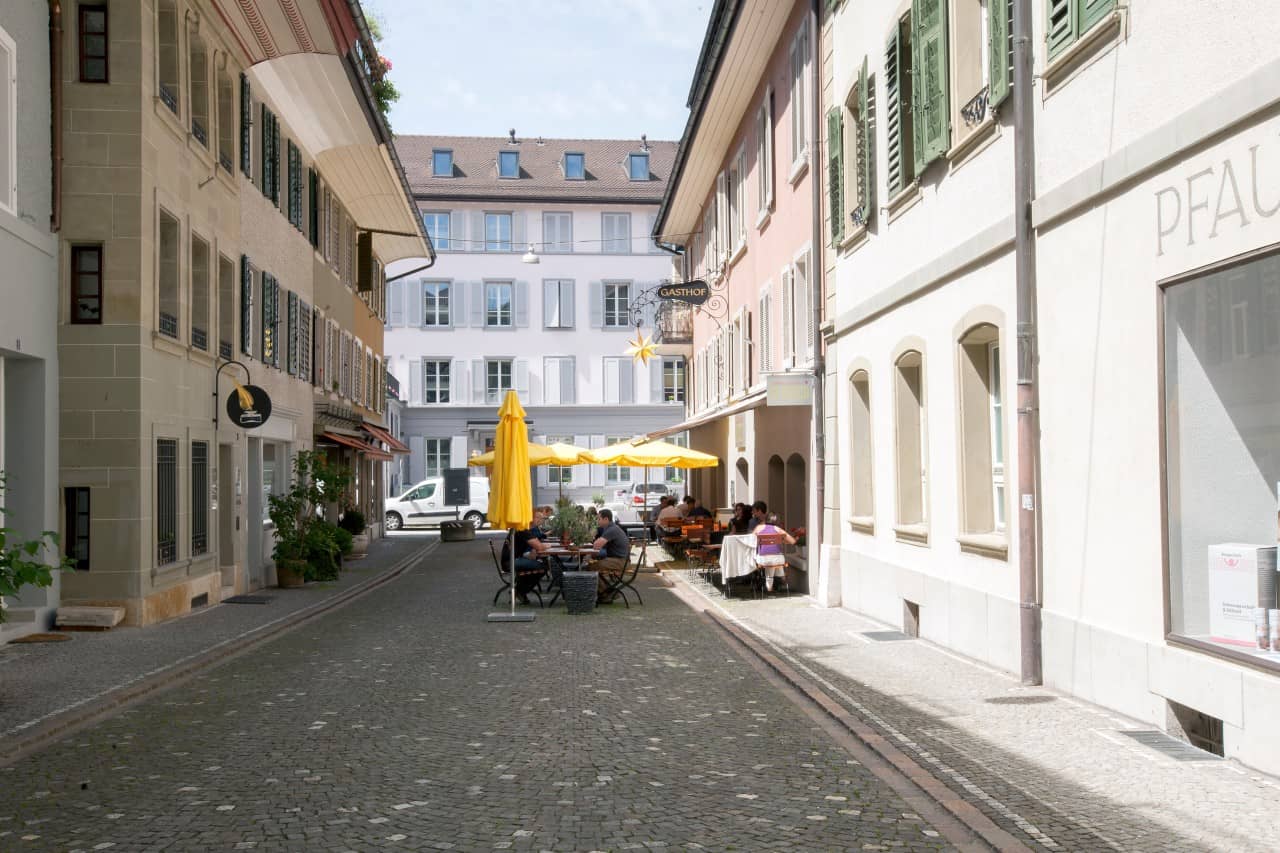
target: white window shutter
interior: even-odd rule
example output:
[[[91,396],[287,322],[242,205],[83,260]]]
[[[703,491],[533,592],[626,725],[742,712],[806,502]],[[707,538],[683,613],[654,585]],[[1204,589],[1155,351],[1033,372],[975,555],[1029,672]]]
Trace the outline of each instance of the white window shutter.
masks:
[[[514,386],[521,401],[528,406],[529,403],[529,379],[528,362],[524,359],[516,359],[513,365],[513,375]]]
[[[450,211],[449,218],[449,249],[455,251],[464,251],[468,249],[467,238],[467,212],[462,210]]]
[[[560,282],[561,322],[567,327],[572,329],[575,325],[575,309],[576,287],[574,280]]]
[[[486,367],[484,359],[472,359],[472,402],[483,404],[485,401],[486,389]]]
[[[649,404],[659,404],[663,402],[663,359],[660,357],[652,360],[649,366],[650,378],[650,391]]]
[[[467,376],[466,361],[460,358],[456,358],[450,361],[450,403],[464,403],[468,400],[467,391]]]
[[[783,269],[782,278],[782,349],[784,365],[788,364],[793,357],[795,347],[794,332],[794,282],[792,270],[789,266]]]
[[[413,282],[395,281],[390,284],[388,325],[393,327],[405,325],[405,285],[409,284],[412,289]]]
[[[523,254],[527,250],[526,229],[526,213],[523,211],[516,211],[511,214],[512,223],[511,234],[512,251]]]
[[[560,361],[560,403],[565,404],[576,404],[576,382],[575,359],[571,357],[566,357]]]
[[[471,216],[469,242],[468,245],[471,251],[485,251],[486,245],[485,214],[481,211],[474,211]]]
[[[408,442],[410,449],[409,471],[410,485],[416,484],[425,478],[425,441],[423,436],[411,436]]]
[[[601,281],[591,281],[589,284],[589,305],[590,327],[594,329],[599,329],[603,328],[603,285]]]
[[[600,465],[591,465],[590,482],[591,486],[601,486],[605,485],[606,466]],[[590,436],[589,445],[589,449],[599,449],[605,446],[604,436],[601,434],[595,434]],[[610,501],[612,496],[606,493],[606,502]]]
[[[466,298],[468,289],[466,281],[456,280],[451,283],[449,297],[449,313],[450,325],[455,328],[467,326],[467,316],[466,307],[468,303]]]
[[[583,464],[573,466],[572,476],[574,484],[590,484],[592,466]],[[574,445],[580,448],[589,448],[590,436],[583,434],[574,434],[573,439]]]
[[[516,281],[513,288],[514,312],[515,327],[520,328],[529,326],[528,295],[528,281]]]
[[[559,283],[553,280],[543,281],[542,293],[543,303],[543,327],[549,327],[558,326],[560,321],[559,298]]]
[[[453,468],[463,468],[467,467],[468,452],[468,440],[466,435],[456,435],[450,438],[450,460],[449,465]]]
[[[485,298],[486,284],[482,281],[472,283],[471,292],[471,317],[470,324],[472,328],[483,328],[485,316]]]
[[[410,367],[409,374],[409,404],[414,406],[422,404],[423,392],[423,376],[424,370],[423,361],[419,359],[415,359],[409,363]]]
[[[409,327],[416,328],[422,326],[424,317],[424,301],[425,283],[421,280],[414,280],[405,283],[406,296],[407,302],[406,321]]]
[[[619,404],[631,404],[635,403],[634,388],[635,371],[633,361],[629,358],[618,359],[619,384]]]

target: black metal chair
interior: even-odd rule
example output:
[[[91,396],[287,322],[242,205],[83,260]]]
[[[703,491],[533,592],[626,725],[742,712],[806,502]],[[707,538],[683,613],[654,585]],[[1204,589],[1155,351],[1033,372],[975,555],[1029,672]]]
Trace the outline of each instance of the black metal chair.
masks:
[[[629,552],[624,568],[619,574],[606,576],[606,588],[605,595],[609,597],[617,596],[622,599],[628,610],[630,605],[627,596],[628,590],[636,596],[638,604],[643,605],[642,597],[633,584],[639,572],[646,562],[646,552],[645,543],[642,539],[639,543],[641,551],[639,560],[633,560]],[[637,542],[633,540],[631,545],[635,546]]]
[[[495,547],[494,540],[490,539],[489,544],[494,563],[502,585],[495,594],[492,602],[495,606],[503,593],[510,589],[512,582],[510,567],[502,560],[499,550]],[[536,571],[530,570],[516,571],[517,577],[537,574],[540,578],[544,571],[540,569]],[[544,607],[543,599],[537,585],[529,590],[538,598],[539,606]]]

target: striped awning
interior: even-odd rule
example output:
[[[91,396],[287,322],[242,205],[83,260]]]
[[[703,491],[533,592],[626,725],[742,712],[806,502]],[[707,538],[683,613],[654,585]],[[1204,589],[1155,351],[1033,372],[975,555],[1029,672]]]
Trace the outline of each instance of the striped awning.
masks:
[[[411,452],[409,447],[397,439],[380,426],[368,423],[362,423],[362,430],[376,440],[386,443],[393,454],[396,453],[406,454]]]
[[[372,459],[382,461],[391,461],[393,458],[391,454],[374,447],[356,438],[331,432],[324,432],[318,439],[354,449]]]

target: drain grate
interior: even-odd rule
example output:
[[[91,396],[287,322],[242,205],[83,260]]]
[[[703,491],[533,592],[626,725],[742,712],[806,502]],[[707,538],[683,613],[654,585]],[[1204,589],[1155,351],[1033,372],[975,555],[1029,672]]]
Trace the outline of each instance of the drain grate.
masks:
[[[862,632],[862,635],[875,642],[889,642],[910,640],[912,637],[900,631],[892,630],[874,631]]]
[[[987,703],[1001,705],[1028,705],[1045,703],[1054,701],[1056,697],[1048,695],[1032,694],[1034,695],[1023,695],[992,697],[983,700]]]
[[[262,595],[249,595],[236,595],[228,598],[222,599],[222,603],[239,604],[266,604],[272,600],[274,596]]]
[[[1119,730],[1120,733],[1159,753],[1178,761],[1217,761],[1222,759],[1218,756],[1200,749],[1158,730]]]

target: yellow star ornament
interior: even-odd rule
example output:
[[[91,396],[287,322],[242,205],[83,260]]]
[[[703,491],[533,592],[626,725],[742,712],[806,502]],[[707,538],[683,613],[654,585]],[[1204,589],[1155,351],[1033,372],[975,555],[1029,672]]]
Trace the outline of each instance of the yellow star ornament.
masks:
[[[650,336],[637,333],[636,339],[628,341],[630,345],[624,354],[632,356],[634,360],[638,361],[643,365],[647,366],[649,359],[655,356],[655,346]]]

